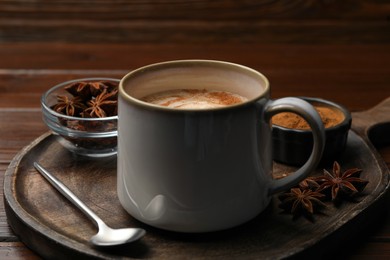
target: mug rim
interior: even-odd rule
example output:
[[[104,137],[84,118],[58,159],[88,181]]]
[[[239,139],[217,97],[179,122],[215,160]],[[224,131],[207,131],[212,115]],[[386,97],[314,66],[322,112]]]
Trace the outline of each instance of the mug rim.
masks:
[[[124,100],[145,108],[164,111],[183,112],[198,112],[217,111],[230,109],[245,106],[264,97],[268,97],[270,92],[270,83],[266,76],[254,69],[240,64],[225,61],[201,59],[186,59],[182,60],[174,60],[155,63],[144,66],[131,71],[121,78],[118,88],[119,90],[119,96],[124,99]],[[262,79],[264,82],[264,90],[259,94],[252,98],[240,103],[226,106],[218,107],[197,109],[189,108],[172,108],[149,103],[136,98],[132,96],[124,90],[124,84],[130,78],[148,71],[160,70],[166,68],[176,67],[181,64],[186,65],[194,64],[192,65],[211,65],[218,68],[226,67],[246,74],[252,77],[256,77]]]

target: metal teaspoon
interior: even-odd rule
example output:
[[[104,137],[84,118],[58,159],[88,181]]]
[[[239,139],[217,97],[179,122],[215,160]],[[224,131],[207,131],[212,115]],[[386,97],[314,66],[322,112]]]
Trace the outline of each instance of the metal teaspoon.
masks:
[[[146,233],[144,229],[138,228],[131,228],[113,229],[109,227],[92,211],[74,194],[63,184],[55,177],[49,173],[46,169],[36,162],[34,162],[34,166],[55,188],[75,205],[93,221],[97,225],[98,229],[98,233],[91,237],[90,241],[93,245],[101,247],[114,246],[133,242],[139,239]]]

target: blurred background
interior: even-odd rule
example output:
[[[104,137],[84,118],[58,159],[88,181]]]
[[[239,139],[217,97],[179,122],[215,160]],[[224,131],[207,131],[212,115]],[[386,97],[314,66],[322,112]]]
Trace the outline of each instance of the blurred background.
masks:
[[[245,0],[241,1],[227,0],[144,0],[98,0],[94,1],[80,0],[18,0],[1,0],[0,4],[0,99],[2,88],[13,88],[5,95],[18,95],[27,108],[39,106],[39,97],[42,92],[58,82],[82,76],[122,76],[132,69],[155,62],[177,59],[197,58],[222,60],[240,63],[261,71],[270,79],[273,97],[292,96],[312,96],[321,90],[321,97],[345,104],[353,111],[371,107],[390,94],[390,6],[390,0],[296,0],[292,1],[274,0]],[[353,96],[354,89],[360,93],[371,92],[369,99],[365,95]],[[1,106],[11,106],[4,95]],[[3,78],[7,77],[7,85],[1,84]],[[26,94],[26,87],[34,89]]]

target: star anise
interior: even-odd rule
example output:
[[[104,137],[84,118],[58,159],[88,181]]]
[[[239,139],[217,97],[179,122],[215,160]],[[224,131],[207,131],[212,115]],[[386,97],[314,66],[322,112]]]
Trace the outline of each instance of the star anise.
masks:
[[[303,190],[309,189],[310,190],[318,190],[319,186],[320,186],[317,182],[315,177],[308,177],[302,181],[298,184],[298,187]]]
[[[58,96],[57,97],[57,104],[56,104],[51,108],[56,112],[71,116],[79,115],[86,107],[81,98],[79,97],[69,97],[65,95],[60,95]]]
[[[285,211],[293,214],[294,218],[296,218],[302,215],[306,216],[307,218],[312,219],[313,213],[326,206],[321,200],[325,195],[317,191],[314,191],[310,189],[293,188],[288,192],[282,193],[279,197],[281,204],[278,206]]]
[[[332,174],[324,169],[324,175],[316,178],[315,179],[320,185],[319,189],[331,196],[332,201],[336,200],[343,196],[350,197],[362,191],[367,185],[368,181],[359,178],[362,171],[361,169],[355,168],[349,169],[342,173],[340,166],[337,162],[334,162]]]
[[[69,85],[64,88],[67,91],[74,96],[77,96],[83,99],[84,100],[90,96],[90,92],[89,85],[87,82],[76,82],[74,83]]]
[[[79,96],[84,100],[88,100],[99,95],[105,90],[108,92],[110,92],[116,89],[117,85],[113,83],[106,81],[98,81],[94,82],[76,82],[70,85],[65,87],[66,92],[67,91],[74,96]]]
[[[118,89],[118,83],[116,83],[108,81],[101,81],[100,83],[99,81],[100,87],[102,90],[105,89],[108,91],[106,92],[111,92]]]
[[[117,91],[117,85],[114,83],[106,81],[98,81],[96,82],[91,82],[89,83],[90,87],[90,91],[91,95],[96,97],[97,96],[101,94],[105,89],[107,93],[111,93],[113,91]]]
[[[87,102],[88,108],[85,109],[82,114],[83,117],[96,117],[100,118],[104,117],[113,116],[117,114],[117,97],[118,91],[116,90],[110,91],[112,92],[107,92],[107,89],[104,89],[103,92],[96,97]]]

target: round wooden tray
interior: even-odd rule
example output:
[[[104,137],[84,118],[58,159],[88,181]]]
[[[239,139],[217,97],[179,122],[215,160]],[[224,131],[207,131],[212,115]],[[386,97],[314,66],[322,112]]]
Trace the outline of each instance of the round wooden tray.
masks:
[[[116,192],[116,157],[101,159],[82,159],[69,152],[58,143],[55,136],[49,133],[40,137],[22,150],[13,160],[6,172],[4,184],[4,196],[7,218],[12,229],[27,246],[45,258],[67,259],[71,257],[112,258],[146,258],[173,259],[194,258],[198,259],[215,258],[282,258],[316,252],[317,255],[332,248],[342,239],[358,231],[357,226],[368,221],[384,208],[385,194],[389,186],[389,173],[386,166],[368,141],[368,129],[382,120],[389,123],[390,99],[372,110],[354,115],[354,131],[350,131],[346,151],[339,161],[343,169],[358,167],[363,169],[362,178],[369,180],[364,196],[360,198],[358,203],[344,203],[338,209],[331,205],[325,210],[323,215],[315,215],[315,222],[310,222],[303,217],[293,221],[291,215],[282,214],[278,206],[279,200],[275,198],[267,209],[255,219],[239,227],[225,231],[202,234],[186,234],[164,231],[150,227],[139,222],[126,213],[119,203]],[[53,188],[33,167],[33,161],[38,161],[59,179],[106,222],[114,228],[127,227],[143,227],[148,232],[140,241],[124,246],[102,250],[92,247],[87,240],[97,231],[90,220]],[[292,168],[275,163],[275,175],[280,176],[292,170]],[[380,138],[380,134],[387,131],[376,131],[376,138]],[[388,115],[376,117],[379,111]],[[381,124],[388,129],[390,124]]]

